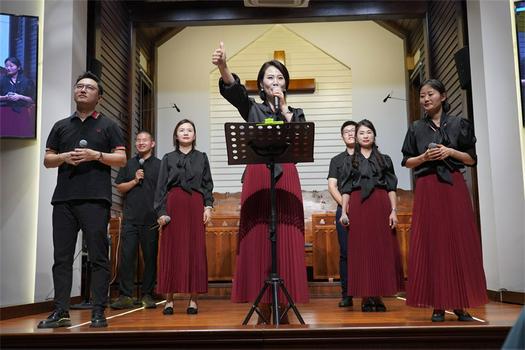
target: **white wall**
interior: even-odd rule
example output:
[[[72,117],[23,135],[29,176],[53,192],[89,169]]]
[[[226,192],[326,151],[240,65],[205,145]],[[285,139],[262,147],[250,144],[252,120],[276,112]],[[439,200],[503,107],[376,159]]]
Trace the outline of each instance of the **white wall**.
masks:
[[[1,196],[0,279],[0,305],[4,306],[41,301],[53,296],[51,272],[52,261],[51,197],[56,181],[56,170],[47,170],[42,166],[46,139],[54,122],[69,115],[73,107],[71,90],[74,78],[85,68],[86,53],[87,13],[87,1],[69,1],[65,0],[43,1],[21,1],[9,0],[2,1],[0,11],[13,14],[39,16],[39,89],[37,119],[37,140],[2,140],[0,154],[1,176]],[[79,280],[78,275],[74,282],[73,295],[79,295]]]
[[[208,126],[209,106],[209,74],[215,67],[211,62],[211,54],[218,45],[220,40],[224,40],[228,54],[232,55],[247,45],[256,37],[260,36],[268,29],[268,25],[248,25],[241,30],[236,26],[198,27],[188,27],[167,42],[158,49],[157,62],[158,66],[157,95],[158,116],[157,133],[157,153],[159,157],[173,150],[172,136],[174,127],[180,119],[187,118],[195,121],[197,132],[197,148],[203,151],[209,152],[209,130]],[[178,113],[173,109],[159,109],[170,105],[174,102],[180,107],[182,112]]]
[[[402,40],[369,20],[361,22],[343,22],[300,24],[285,24],[294,32],[352,69],[352,119],[359,120],[366,117],[374,122],[378,133],[378,143],[382,151],[392,156],[398,177],[400,188],[410,189],[410,172],[400,166],[401,158],[400,150],[406,130],[407,107],[403,101],[389,100],[386,104],[381,101],[392,89],[396,97],[405,98],[404,50]],[[218,88],[216,83],[210,87],[209,82],[209,74],[216,67],[211,64],[211,54],[221,39],[225,42],[228,58],[232,56],[270,29],[272,25],[245,25],[239,26],[190,27],[183,30],[158,49],[158,106],[163,107],[175,102],[181,107],[182,112],[178,114],[172,109],[158,110],[158,154],[161,156],[172,149],[172,132],[177,121],[185,116],[196,121],[198,135],[197,143],[200,150],[209,151],[209,90]],[[273,51],[266,57],[260,57],[260,63],[272,58]],[[334,142],[341,142],[338,134],[334,136]],[[256,79],[255,76],[242,79]],[[315,67],[311,67],[314,75]],[[325,190],[325,182],[321,189]]]
[[[525,292],[525,200],[522,145],[520,139],[523,134],[519,111],[516,84],[517,76],[514,53],[513,33],[516,29],[512,26],[510,5],[510,1],[473,0],[467,2],[468,25],[475,125],[478,140],[477,147],[478,159],[478,181],[484,264],[489,289],[496,290],[503,288],[513,291]]]

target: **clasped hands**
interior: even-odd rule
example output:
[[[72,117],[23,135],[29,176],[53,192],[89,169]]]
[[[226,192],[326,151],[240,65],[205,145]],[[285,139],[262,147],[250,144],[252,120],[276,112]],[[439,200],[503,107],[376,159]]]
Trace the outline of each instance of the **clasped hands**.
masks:
[[[429,148],[423,153],[423,157],[424,161],[428,161],[443,160],[449,157],[451,157],[453,151],[454,150],[441,144],[437,144],[435,148]]]
[[[65,163],[75,166],[79,165],[81,163],[91,161],[99,160],[100,156],[100,152],[92,149],[86,148],[75,148],[73,151],[67,152],[60,154],[60,155]]]

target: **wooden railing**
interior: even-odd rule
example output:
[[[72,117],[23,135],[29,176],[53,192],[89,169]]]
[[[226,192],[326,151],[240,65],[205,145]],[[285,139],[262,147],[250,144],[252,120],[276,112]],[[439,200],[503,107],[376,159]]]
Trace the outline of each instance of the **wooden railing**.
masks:
[[[214,194],[217,198],[211,222],[206,226],[206,240],[209,281],[231,281],[234,275],[237,247],[237,240],[239,224],[239,194]],[[326,210],[319,212],[309,212],[305,210],[305,214],[311,214],[305,218],[305,258],[306,266],[312,267],[314,279],[323,280],[339,278],[339,247],[335,223],[335,210]],[[408,191],[398,190],[398,212],[399,224],[396,230],[402,257],[402,262],[405,278],[407,277],[407,266],[408,248],[411,220],[412,193]],[[112,278],[116,275],[118,268],[116,262],[120,228],[120,218],[111,218],[110,227],[112,267]]]

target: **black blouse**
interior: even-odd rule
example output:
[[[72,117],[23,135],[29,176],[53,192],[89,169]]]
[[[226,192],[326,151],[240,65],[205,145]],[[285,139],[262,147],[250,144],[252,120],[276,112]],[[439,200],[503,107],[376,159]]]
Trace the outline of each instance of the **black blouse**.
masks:
[[[402,149],[403,156],[402,165],[405,166],[406,162],[409,158],[419,156],[427,150],[430,143],[442,144],[447,147],[455,149],[459,151],[468,153],[477,163],[477,157],[475,151],[475,146],[476,140],[472,123],[468,120],[463,118],[444,114],[441,118],[440,127],[436,126],[428,116],[414,122],[409,128],[406,135]],[[449,157],[441,161],[428,161],[421,164],[414,169],[414,174],[416,177],[431,173],[436,173],[440,179],[445,182],[452,183],[451,172],[464,168],[465,164],[459,160]]]
[[[174,187],[179,187],[188,192],[197,191],[203,195],[204,199],[204,206],[212,206],[214,200],[212,195],[213,187],[213,183],[208,159],[206,154],[197,150],[193,150],[186,154],[176,150],[165,155],[162,159],[155,197],[154,206],[158,216],[167,215],[166,206],[166,200],[169,190]]]
[[[264,122],[266,118],[272,117],[276,120],[285,121],[286,123],[286,118],[280,114],[276,117],[270,107],[266,102],[262,103],[257,103],[253,98],[249,97],[248,93],[244,85],[241,84],[239,78],[235,73],[233,75],[235,82],[230,85],[225,84],[221,77],[219,81],[219,87],[221,95],[230,103],[237,108],[242,118],[247,122],[253,122],[260,123]],[[296,108],[288,107],[293,114],[291,122],[305,122],[305,117],[302,109]]]
[[[235,80],[231,85],[226,85],[221,77],[219,80],[219,89],[222,96],[230,103],[237,108],[242,118],[247,122],[263,123],[266,118],[272,117],[274,120],[288,122],[279,110],[277,117],[266,102],[261,103],[257,103],[253,98],[249,97],[248,93],[244,85],[242,85],[239,78],[236,74],[232,74]],[[305,117],[302,109],[288,106],[289,111],[293,114],[290,122],[306,122]],[[282,173],[282,168],[279,164],[275,164],[275,178],[279,178]]]
[[[352,166],[352,157],[346,157],[344,176],[345,179],[342,185],[342,193],[348,194],[356,190],[361,190],[361,197],[362,201],[368,198],[376,187],[384,189],[389,192],[396,191],[398,181],[396,176],[391,158],[387,155],[382,155],[384,161],[382,166],[374,153],[368,158],[364,157],[361,153],[357,153],[358,169]]]
[[[36,91],[34,82],[23,75],[19,73],[17,76],[16,84],[12,82],[10,77],[6,75],[0,81],[0,95],[3,96],[7,95],[7,93],[11,92],[30,97],[33,99],[33,103],[29,103],[25,101],[2,101],[2,106],[21,107],[29,106],[34,103],[35,99],[35,93]]]

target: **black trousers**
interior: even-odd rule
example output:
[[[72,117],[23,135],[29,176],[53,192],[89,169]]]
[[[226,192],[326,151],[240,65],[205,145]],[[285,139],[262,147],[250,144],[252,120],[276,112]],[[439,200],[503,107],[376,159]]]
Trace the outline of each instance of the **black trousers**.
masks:
[[[91,289],[93,296],[93,307],[99,309],[104,309],[107,303],[107,297],[110,277],[108,228],[110,205],[107,201],[87,201],[76,200],[54,204],[52,217],[53,229],[54,263],[52,270],[55,293],[55,308],[63,310],[69,310],[72,284],[72,273],[75,249],[78,233],[81,228],[87,247],[90,262],[92,266],[91,275]]]
[[[131,297],[133,293],[134,279],[136,269],[137,253],[139,242],[141,248],[144,261],[144,269],[142,285],[142,295],[152,295],[155,286],[156,276],[157,251],[158,239],[158,232],[157,228],[152,229],[151,227],[154,223],[147,225],[140,225],[129,223],[124,223],[122,228],[121,239],[119,273],[119,284],[120,294]]]
[[[348,233],[348,229],[341,224],[339,220],[342,214],[342,207],[338,205],[336,212],[336,228],[338,236],[338,239],[340,250],[339,268],[340,272],[340,280],[343,298],[347,296],[348,280],[348,275],[347,254],[348,250],[347,243]]]

